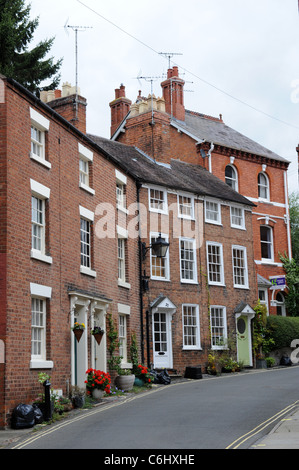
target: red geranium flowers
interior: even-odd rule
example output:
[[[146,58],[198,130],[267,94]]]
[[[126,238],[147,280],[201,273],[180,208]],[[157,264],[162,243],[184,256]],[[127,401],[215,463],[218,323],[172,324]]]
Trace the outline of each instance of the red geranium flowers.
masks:
[[[90,392],[94,389],[100,389],[105,391],[105,393],[110,394],[111,392],[111,379],[110,375],[102,371],[90,368],[86,372],[87,376],[87,380],[85,380],[87,390]]]

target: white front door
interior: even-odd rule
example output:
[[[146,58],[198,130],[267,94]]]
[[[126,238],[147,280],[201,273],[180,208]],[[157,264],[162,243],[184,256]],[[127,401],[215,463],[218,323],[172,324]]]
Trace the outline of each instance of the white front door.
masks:
[[[156,311],[153,315],[153,338],[154,360],[154,368],[160,369],[161,368],[172,368],[173,364],[172,355],[171,325],[172,315],[168,313]]]

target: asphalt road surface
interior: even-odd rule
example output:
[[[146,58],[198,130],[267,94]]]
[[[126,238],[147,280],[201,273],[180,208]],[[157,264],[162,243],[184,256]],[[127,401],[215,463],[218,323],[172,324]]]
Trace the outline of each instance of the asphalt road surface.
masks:
[[[186,381],[158,387],[148,392],[124,400],[104,404],[89,410],[83,410],[69,418],[31,434],[12,447],[16,449],[100,449],[111,450],[107,454],[108,459],[118,458],[117,450],[142,449],[241,449],[250,448],[252,444],[270,431],[278,421],[299,405],[299,365],[285,368],[261,370]]]

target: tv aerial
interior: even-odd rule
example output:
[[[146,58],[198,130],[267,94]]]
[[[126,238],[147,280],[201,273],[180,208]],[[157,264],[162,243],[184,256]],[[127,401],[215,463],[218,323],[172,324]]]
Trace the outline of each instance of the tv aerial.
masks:
[[[92,27],[91,26],[87,26],[71,25],[68,24],[69,18],[68,18],[64,26],[65,31],[68,36],[68,28],[72,29],[75,33],[75,65],[76,63],[75,72],[75,78],[76,84],[75,82],[76,94],[76,120],[78,117],[78,32],[83,32],[87,30],[88,29],[92,29]]]

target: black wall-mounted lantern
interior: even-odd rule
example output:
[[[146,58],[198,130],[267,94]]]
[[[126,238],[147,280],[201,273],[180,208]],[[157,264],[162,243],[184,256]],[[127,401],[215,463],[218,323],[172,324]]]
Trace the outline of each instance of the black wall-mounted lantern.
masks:
[[[159,236],[150,246],[146,247],[146,245],[143,241],[141,244],[142,252],[142,257],[144,261],[146,256],[147,252],[151,247],[153,255],[159,258],[161,258],[165,257],[169,246],[169,243],[161,237],[161,233],[160,232]]]

